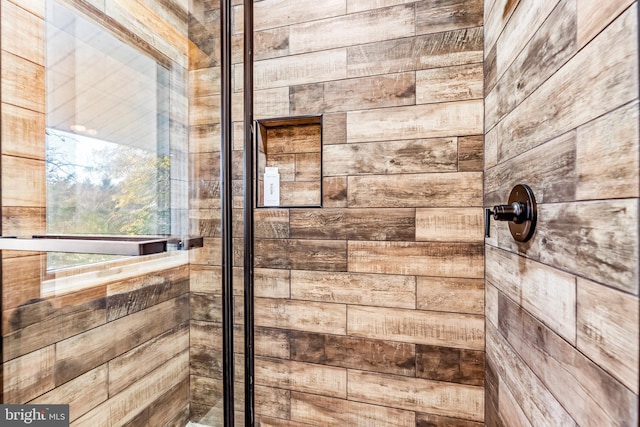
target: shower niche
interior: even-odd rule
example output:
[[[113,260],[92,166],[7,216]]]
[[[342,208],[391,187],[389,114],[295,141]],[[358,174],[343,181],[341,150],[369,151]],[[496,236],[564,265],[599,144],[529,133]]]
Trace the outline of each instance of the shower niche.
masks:
[[[255,121],[256,161],[256,174],[257,180],[256,191],[258,208],[320,207],[322,199],[322,115],[317,115],[266,119]]]

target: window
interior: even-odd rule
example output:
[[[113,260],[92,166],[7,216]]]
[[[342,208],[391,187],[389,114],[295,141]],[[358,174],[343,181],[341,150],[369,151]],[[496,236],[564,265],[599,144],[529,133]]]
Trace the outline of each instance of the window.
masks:
[[[121,40],[73,10],[53,0],[48,0],[47,7],[46,52],[47,137],[46,161],[47,199],[47,234],[169,235],[176,231],[172,224],[172,194],[176,193],[177,176],[171,177],[172,165],[171,132],[169,119],[170,103],[170,70],[151,57]],[[104,260],[110,257],[83,254],[50,254],[47,262],[48,270]]]

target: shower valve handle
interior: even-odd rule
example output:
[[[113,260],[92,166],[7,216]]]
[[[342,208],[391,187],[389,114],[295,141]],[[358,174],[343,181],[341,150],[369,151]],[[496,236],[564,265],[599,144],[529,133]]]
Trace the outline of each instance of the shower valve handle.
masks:
[[[495,221],[508,221],[510,230],[514,239],[521,242],[525,242],[530,239],[535,230],[537,211],[535,199],[531,190],[527,185],[518,185],[512,189],[509,199],[509,204],[495,206],[491,209],[489,208],[485,209],[485,236],[490,238],[490,222],[492,216]]]

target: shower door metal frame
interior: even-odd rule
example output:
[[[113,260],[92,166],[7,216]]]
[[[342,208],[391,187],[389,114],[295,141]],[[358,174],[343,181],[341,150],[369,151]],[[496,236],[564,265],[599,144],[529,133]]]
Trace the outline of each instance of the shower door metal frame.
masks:
[[[232,219],[233,207],[232,156],[233,145],[232,100],[232,59],[231,55],[232,33],[231,0],[221,0],[221,144],[220,167],[222,246],[222,309],[223,343],[223,412],[225,427],[235,427],[234,399],[234,353],[233,330],[233,227]],[[255,156],[254,152],[253,106],[253,0],[244,0],[244,51],[243,142],[243,200],[244,218],[243,240],[244,258],[243,262],[244,278],[244,372],[245,426],[253,427],[255,422],[254,393],[254,306],[253,301],[254,263],[254,196],[255,192],[254,171]]]

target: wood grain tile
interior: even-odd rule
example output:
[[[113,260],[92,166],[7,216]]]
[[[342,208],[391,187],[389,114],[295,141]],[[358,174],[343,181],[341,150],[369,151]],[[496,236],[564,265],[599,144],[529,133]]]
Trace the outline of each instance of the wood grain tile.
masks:
[[[343,145],[330,145],[323,148],[324,165],[323,173],[327,175],[394,174],[456,171],[458,150],[455,138],[434,138],[400,141],[385,141],[369,143],[355,143]]]
[[[468,278],[482,278],[484,273],[483,250],[482,244],[476,243],[468,243],[392,242],[349,242],[349,272],[417,275],[443,277],[449,277],[454,276]]]
[[[409,344],[393,342],[306,332],[291,331],[291,360],[339,367],[359,369],[401,375],[414,376],[416,372],[416,352],[413,344]]]
[[[484,407],[483,389],[479,387],[449,383],[438,383],[427,380],[349,370],[348,375],[348,394],[350,399],[358,401],[416,411],[423,411],[435,414],[477,421],[483,421]]]
[[[415,278],[410,276],[396,275],[368,274],[292,270],[291,275],[291,297],[295,299],[325,302],[405,308],[414,308],[416,304]]]
[[[484,306],[484,284],[482,279],[441,278],[423,277],[418,277],[416,290],[417,294],[416,303],[416,307],[422,310],[454,312],[458,313],[481,314],[485,313]]]
[[[482,350],[484,346],[484,320],[482,316],[462,314],[372,307],[349,306],[347,316],[347,333],[352,336],[419,344],[425,344],[475,350]]]
[[[367,209],[297,209],[290,212],[290,238],[295,239],[333,239],[356,240],[411,240],[415,234],[415,209],[388,209],[372,211]]]

